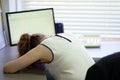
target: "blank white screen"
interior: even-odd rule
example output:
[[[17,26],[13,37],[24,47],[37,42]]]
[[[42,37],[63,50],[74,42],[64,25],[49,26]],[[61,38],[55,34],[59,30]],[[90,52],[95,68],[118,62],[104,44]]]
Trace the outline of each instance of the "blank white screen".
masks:
[[[36,33],[42,33],[48,35],[55,35],[54,19],[53,14],[53,10],[51,9],[45,9],[41,10],[27,11],[22,12],[18,13],[20,12],[15,13],[11,14],[13,13],[9,13],[7,14],[8,20],[7,20],[9,25],[9,29],[10,39],[11,39],[10,41],[11,45],[16,44],[17,44],[17,41],[18,43],[20,37],[23,33],[27,33],[31,34]]]

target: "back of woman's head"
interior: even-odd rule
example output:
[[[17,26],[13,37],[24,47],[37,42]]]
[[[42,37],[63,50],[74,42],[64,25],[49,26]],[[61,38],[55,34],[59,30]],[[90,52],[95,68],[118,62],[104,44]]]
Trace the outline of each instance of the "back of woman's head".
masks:
[[[30,50],[35,47],[39,44],[40,44],[40,40],[41,36],[37,34],[30,35],[26,33],[26,34],[21,35],[20,39],[18,43],[18,49],[20,56],[24,55],[26,53]]]
[[[39,44],[40,44],[40,39],[41,37],[37,34],[33,34],[32,36],[31,34],[30,43],[30,49],[34,48],[35,47]]]
[[[26,34],[21,35],[20,39],[18,43],[18,51],[20,56],[24,55],[25,54],[30,50],[35,47],[39,44],[40,44],[40,36],[38,35],[30,35],[26,33]],[[33,68],[33,67],[37,68],[35,67],[40,67],[40,63],[41,62],[37,61],[29,66],[27,67],[29,68]]]
[[[21,35],[20,39],[18,43],[18,51],[20,55],[21,56],[28,52],[30,49],[30,35],[26,33],[26,34]]]

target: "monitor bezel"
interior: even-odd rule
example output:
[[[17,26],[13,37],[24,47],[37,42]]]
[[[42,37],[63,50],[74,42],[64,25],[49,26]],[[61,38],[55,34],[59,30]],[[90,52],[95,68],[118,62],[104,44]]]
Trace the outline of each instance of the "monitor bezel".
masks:
[[[55,30],[55,22],[54,9],[52,8],[45,8],[43,9],[39,9],[29,10],[19,11],[11,12],[7,12],[5,13],[6,17],[7,28],[8,32],[9,42],[10,46],[16,46],[18,44],[16,43],[12,43],[11,33],[10,28],[9,20],[8,15],[11,14],[15,14],[19,13],[17,14],[22,13],[28,12],[41,11],[48,10],[52,10],[53,17],[53,21],[54,25],[53,23],[54,27],[54,34],[56,35],[57,34]]]

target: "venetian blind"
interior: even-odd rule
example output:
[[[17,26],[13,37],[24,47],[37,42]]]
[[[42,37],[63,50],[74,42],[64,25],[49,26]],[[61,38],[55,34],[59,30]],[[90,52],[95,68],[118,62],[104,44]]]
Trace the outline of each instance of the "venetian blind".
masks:
[[[20,2],[18,3],[19,7],[18,8],[22,10],[38,9],[45,8],[54,8],[55,17],[55,21],[58,22],[62,22],[64,25],[64,31],[66,32],[70,32],[78,35],[83,34],[99,34],[105,36],[110,36],[114,37],[116,36],[120,37],[120,0],[21,0],[21,4]]]

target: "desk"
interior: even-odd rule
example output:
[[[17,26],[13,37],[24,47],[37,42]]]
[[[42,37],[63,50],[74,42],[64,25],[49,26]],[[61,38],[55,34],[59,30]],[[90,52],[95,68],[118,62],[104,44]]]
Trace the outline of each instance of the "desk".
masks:
[[[94,58],[95,61],[96,59],[96,61],[103,57],[114,53],[115,52],[120,52],[120,42],[115,42],[111,41],[113,42],[102,42],[100,48],[87,48],[88,53],[90,56]]]
[[[46,80],[46,79],[45,75],[41,75],[31,74],[24,74],[26,73],[20,74],[12,74],[12,75],[10,74],[4,75],[2,70],[4,63],[8,62],[10,60],[15,59],[18,55],[17,47],[16,46],[12,47],[6,47],[0,50],[0,80],[30,80],[36,78],[36,80],[42,79],[40,80]],[[100,48],[87,48],[88,54],[96,60],[96,61],[105,56],[113,53],[116,52],[120,51],[120,42],[102,42]],[[20,78],[21,77],[23,78]]]
[[[7,62],[11,60],[16,58],[18,55],[17,47],[15,46],[13,47],[6,47],[0,50],[0,80],[46,80],[46,76],[44,74],[29,72],[24,73],[26,72],[23,72],[12,74],[4,74],[3,71],[3,65]]]

